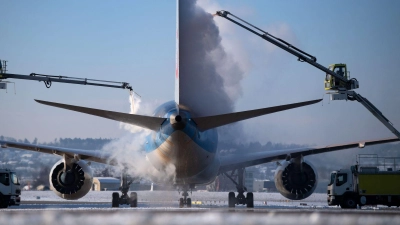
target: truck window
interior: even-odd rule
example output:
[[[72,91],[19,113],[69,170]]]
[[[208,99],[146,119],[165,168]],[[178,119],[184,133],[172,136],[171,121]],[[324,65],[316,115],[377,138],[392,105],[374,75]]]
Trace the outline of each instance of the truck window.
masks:
[[[9,186],[10,184],[9,178],[9,174],[7,173],[0,173],[0,183],[1,183],[6,186]]]
[[[15,173],[11,173],[11,179],[12,183],[16,185],[20,185],[17,175]]]
[[[336,186],[340,186],[346,183],[347,181],[347,174],[345,173],[338,173],[336,177]]]
[[[342,76],[342,78],[345,74],[345,71],[343,66],[337,66],[339,67],[335,67],[334,72],[340,76]]]
[[[328,185],[328,186],[333,184],[335,180],[336,174],[337,173],[331,173],[331,177],[330,182]]]

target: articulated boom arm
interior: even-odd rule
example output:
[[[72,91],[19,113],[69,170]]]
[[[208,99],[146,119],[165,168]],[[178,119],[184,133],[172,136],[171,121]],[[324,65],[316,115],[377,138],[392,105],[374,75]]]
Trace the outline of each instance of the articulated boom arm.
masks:
[[[29,75],[15,74],[7,73],[6,64],[7,60],[2,62],[0,59],[0,81],[11,78],[12,79],[34,80],[39,81],[43,81],[46,87],[50,89],[52,82],[75,84],[97,86],[114,88],[127,89],[133,92],[133,90],[130,84],[126,82],[120,82],[100,80],[93,79],[81,78],[63,76],[49,75],[33,73]],[[139,96],[136,92],[135,94]]]
[[[100,80],[81,78],[62,76],[47,75],[31,73],[30,75],[13,74],[5,73],[0,73],[0,79],[6,79],[10,78],[17,79],[32,80],[43,81],[48,89],[49,88],[50,88],[52,82],[66,83],[75,84],[87,85],[107,87],[116,88],[127,89],[131,91],[132,91],[132,87],[128,83],[124,82],[119,82]]]
[[[216,12],[216,16],[217,15],[230,21],[245,29],[269,42],[299,58],[297,59],[302,62],[306,62],[330,75],[339,80],[345,83],[345,85],[339,87],[336,92],[329,93],[332,100],[349,100],[353,101],[356,100],[362,104],[366,108],[379,120],[392,132],[400,139],[400,133],[396,130],[391,122],[370,102],[365,98],[358,94],[352,90],[359,87],[358,81],[353,78],[348,80],[346,76],[342,76],[316,62],[317,61],[316,57],[309,54],[301,50],[281,39],[276,37],[245,21],[227,11],[222,10]]]
[[[352,101],[356,100],[359,102],[366,108],[379,120],[393,133],[400,139],[400,135],[399,131],[395,129],[393,125],[377,108],[367,99],[363,97],[359,94],[354,91],[343,91],[346,95],[347,93],[347,99]]]
[[[306,62],[332,76],[341,81],[346,82],[346,90],[350,90],[353,89],[358,88],[358,82],[353,79],[349,80],[345,77],[337,74],[333,71],[327,68],[316,62],[317,58],[301,50],[281,39],[276,37],[261,29],[239,18],[231,13],[227,11],[222,10],[216,12],[216,15],[220,16],[232,22],[245,29],[258,36],[297,57],[300,62]],[[234,19],[230,18],[229,15],[233,17]]]

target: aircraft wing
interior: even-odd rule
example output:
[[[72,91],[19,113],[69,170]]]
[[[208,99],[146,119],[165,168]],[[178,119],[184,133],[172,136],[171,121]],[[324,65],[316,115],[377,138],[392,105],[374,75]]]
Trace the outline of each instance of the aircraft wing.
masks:
[[[387,138],[389,139],[370,140],[350,143],[337,145],[333,145],[317,147],[311,147],[292,149],[278,150],[274,150],[254,153],[223,156],[220,157],[221,166],[219,173],[230,171],[239,168],[248,167],[261,164],[275,161],[284,160],[288,156],[295,158],[299,156],[304,156],[323,153],[340,150],[359,147],[362,148],[365,146],[394,142],[400,141],[400,138]]]
[[[78,157],[83,160],[85,160],[102,163],[113,165],[116,165],[116,161],[112,159],[111,154],[102,151],[96,150],[89,150],[73,149],[41,145],[29,144],[17,142],[5,141],[0,140],[0,144],[1,148],[13,148],[20,149],[37,152],[57,155],[61,156],[66,155],[71,158]]]

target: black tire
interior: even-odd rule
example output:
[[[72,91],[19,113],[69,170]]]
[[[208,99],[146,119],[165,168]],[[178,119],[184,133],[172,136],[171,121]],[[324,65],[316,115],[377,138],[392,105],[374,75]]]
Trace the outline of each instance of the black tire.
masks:
[[[186,204],[188,208],[191,208],[192,204],[191,198],[187,198],[187,203]]]
[[[228,197],[228,204],[229,208],[234,208],[236,203],[236,199],[235,194],[234,192],[229,192]]]
[[[246,202],[247,208],[254,208],[254,197],[252,192],[248,192],[246,198]]]
[[[344,199],[344,201],[340,204],[341,208],[344,208],[353,209],[357,208],[357,203],[354,197],[350,196],[346,196]]]
[[[8,208],[9,202],[9,197],[7,196],[3,196],[1,193],[0,195],[0,208]]]
[[[119,207],[119,193],[117,192],[113,192],[112,197],[112,207]]]
[[[179,203],[179,207],[182,208],[184,207],[184,202],[183,198],[180,198]]]
[[[138,199],[137,198],[137,193],[135,192],[131,192],[130,195],[130,206],[136,208],[137,206]]]

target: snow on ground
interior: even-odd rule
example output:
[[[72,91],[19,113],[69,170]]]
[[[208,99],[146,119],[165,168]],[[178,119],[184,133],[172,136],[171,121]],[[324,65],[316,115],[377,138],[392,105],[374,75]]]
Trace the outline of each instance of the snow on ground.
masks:
[[[59,225],[68,224],[88,224],[105,225],[110,224],[133,225],[145,225],[149,224],[160,225],[170,225],[202,224],[206,225],[213,224],[227,224],[232,225],[255,224],[266,224],[283,225],[287,224],[306,225],[328,225],[333,224],[350,225],[370,225],[399,224],[400,219],[400,215],[392,213],[388,214],[378,213],[373,211],[367,213],[359,211],[354,212],[344,211],[339,214],[337,212],[302,210],[283,210],[279,211],[275,210],[257,211],[239,211],[231,212],[214,210],[206,211],[189,211],[185,210],[167,211],[160,211],[133,209],[113,209],[110,208],[102,210],[97,209],[93,210],[84,209],[74,210],[67,210],[25,211],[15,211],[11,213],[7,212],[0,215],[0,224],[29,225],[55,224]]]
[[[93,202],[91,203],[99,202],[110,203],[113,191],[91,191],[84,197],[78,200],[65,200],[59,197],[53,191],[23,191],[21,195],[21,201],[37,201],[74,202]],[[327,206],[326,200],[327,194],[315,193],[303,200],[299,200],[295,201],[287,199],[278,193],[254,192],[255,205],[262,205],[269,204],[290,206],[288,205],[299,206],[301,202],[302,204],[313,205]],[[137,191],[139,202],[177,202],[181,196],[177,191]],[[228,192],[193,192],[189,197],[194,201],[199,201],[203,204],[212,205],[218,205],[227,204],[228,196]]]
[[[195,205],[191,208],[178,208],[178,201],[181,196],[176,191],[138,191],[139,203],[137,208],[132,208],[128,206],[121,206],[117,208],[111,208],[111,199],[112,191],[91,191],[84,197],[75,201],[70,201],[59,198],[53,191],[24,191],[21,196],[24,203],[20,206],[13,206],[7,209],[0,209],[0,224],[30,225],[43,224],[95,224],[99,225],[106,224],[160,224],[164,225],[169,224],[179,225],[188,224],[228,224],[232,225],[251,224],[295,224],[299,225],[312,224],[358,224],[362,225],[399,224],[400,216],[398,209],[379,208],[355,210],[346,210],[335,207],[327,207],[326,194],[315,193],[306,199],[297,201],[288,200],[278,193],[254,193],[255,203],[255,209],[249,209],[244,206],[238,206],[234,209],[228,208],[227,204],[228,192],[193,192],[191,196],[192,201],[201,201],[202,205]]]

